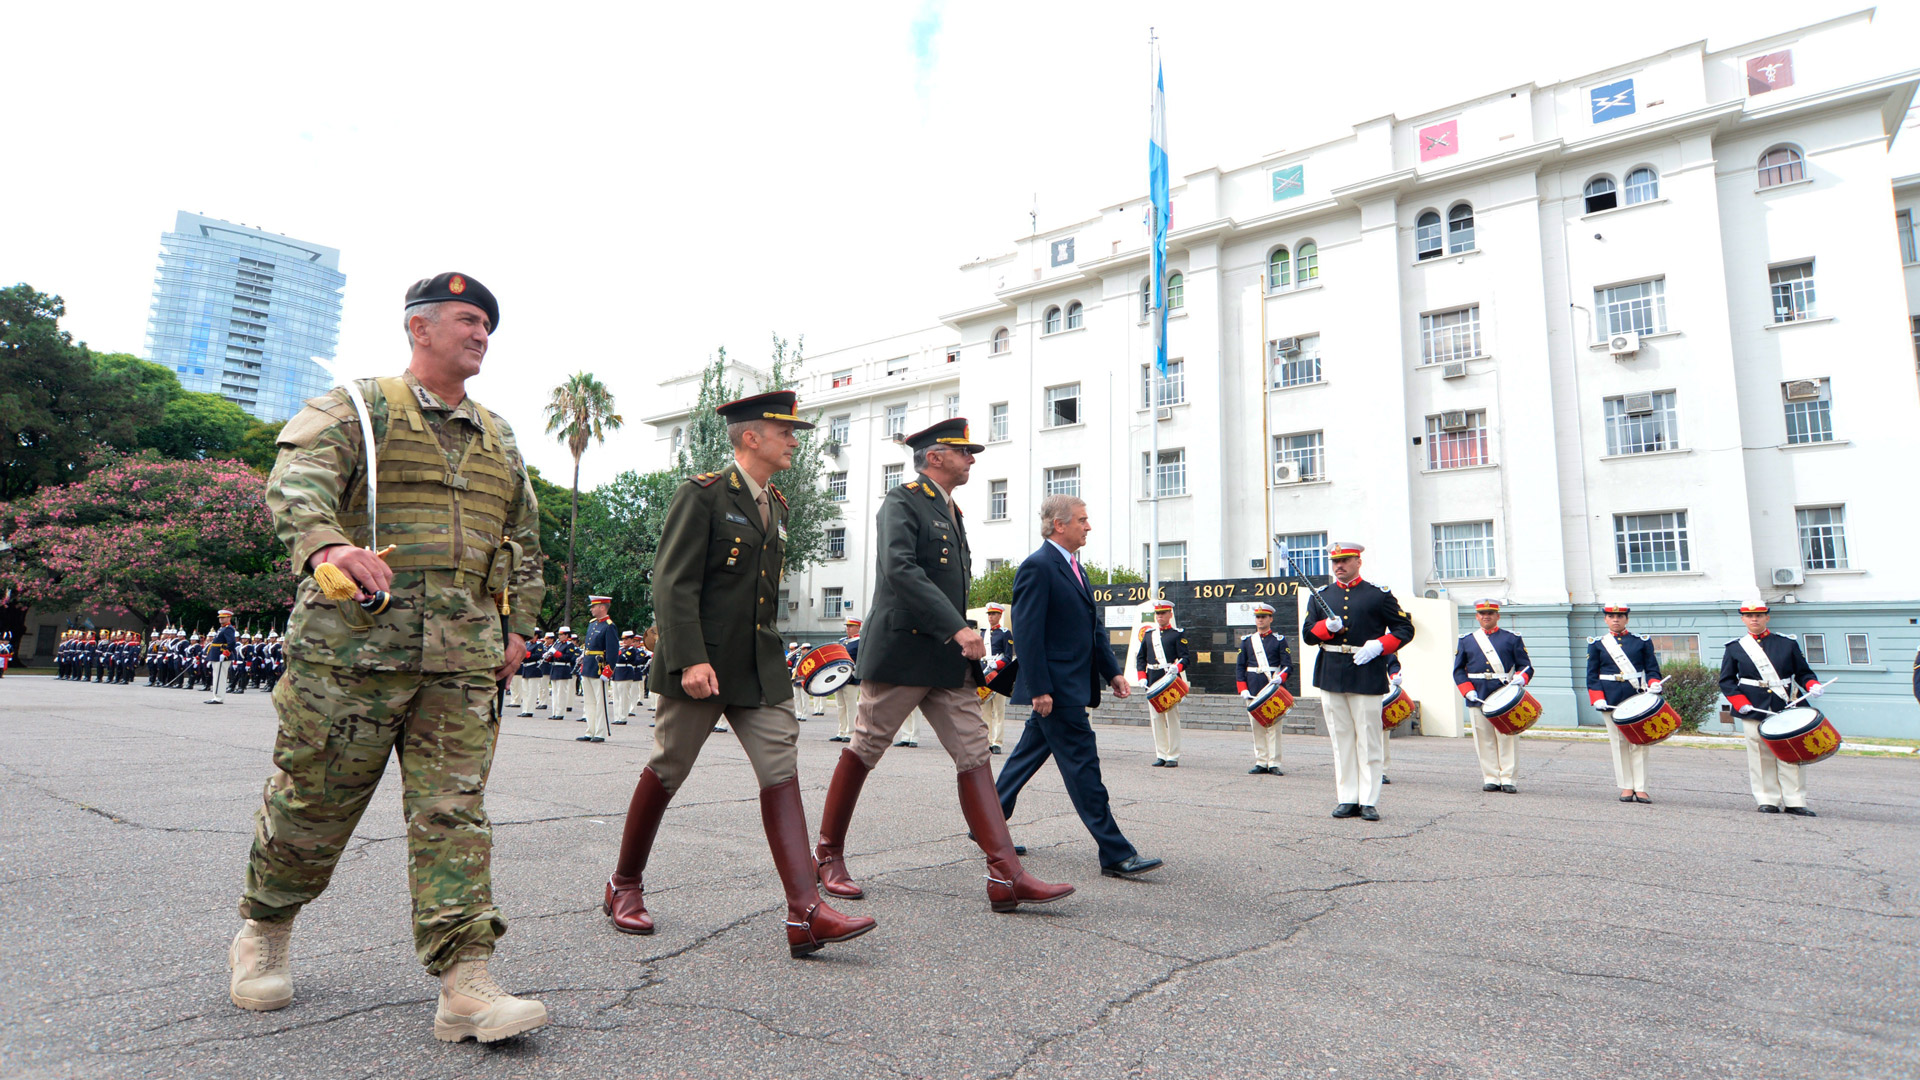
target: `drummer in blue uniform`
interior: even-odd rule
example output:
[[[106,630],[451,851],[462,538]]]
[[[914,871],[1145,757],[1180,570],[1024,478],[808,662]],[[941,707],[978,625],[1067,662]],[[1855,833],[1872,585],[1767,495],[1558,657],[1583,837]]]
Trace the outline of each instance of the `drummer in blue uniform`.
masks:
[[[631,630],[621,630],[619,643],[612,657],[612,684],[609,688],[612,708],[612,724],[627,724],[631,707],[630,700],[634,682],[637,677],[637,635]]]
[[[845,621],[846,636],[839,641],[847,649],[850,660],[854,662],[856,674],[851,675],[835,693],[837,713],[837,732],[828,741],[850,743],[859,704],[860,692],[860,680],[857,675],[857,665],[862,619],[849,615]]]
[[[1242,638],[1236,661],[1236,685],[1244,703],[1250,703],[1271,683],[1284,683],[1291,669],[1292,659],[1286,637],[1273,632],[1274,606],[1263,601],[1252,604],[1256,630]],[[1281,721],[1264,727],[1249,715],[1254,745],[1254,763],[1248,774],[1282,775]]]
[[[1008,608],[1004,603],[990,602],[985,607],[990,626],[985,634],[987,645],[987,664],[997,666],[1012,662],[1015,658],[1015,648],[1010,630],[1003,625]],[[982,713],[988,727],[990,754],[1003,753],[1003,735],[1007,697],[1003,694],[991,692],[982,701]]]
[[[1496,599],[1484,598],[1475,603],[1475,616],[1480,628],[1459,638],[1453,673],[1454,682],[1468,705],[1475,747],[1483,775],[1483,791],[1516,793],[1518,736],[1499,733],[1485,717],[1482,709],[1488,696],[1511,684],[1526,685],[1532,676],[1532,666],[1521,637],[1499,627],[1500,605]]]
[[[1173,624],[1174,604],[1161,599],[1153,604],[1155,625],[1141,630],[1136,665],[1136,679],[1149,690],[1168,677],[1187,668],[1191,662],[1191,650],[1184,631]],[[1177,767],[1180,750],[1180,729],[1178,705],[1160,711],[1149,700],[1148,711],[1155,752],[1154,767]]]
[[[1805,766],[1781,761],[1761,738],[1761,724],[1771,715],[1786,711],[1799,697],[1793,694],[1797,682],[1807,700],[1819,698],[1824,692],[1795,639],[1769,632],[1770,611],[1765,601],[1756,599],[1742,605],[1739,611],[1748,633],[1726,644],[1718,685],[1744,728],[1751,789],[1760,812],[1813,817],[1818,815],[1806,806]]]
[[[574,640],[570,626],[564,625],[558,628],[558,638],[549,646],[546,667],[549,684],[549,720],[563,720],[573,704],[575,667],[578,663],[580,652],[578,643]]]
[[[1592,707],[1601,712],[1609,738],[1620,802],[1651,803],[1646,780],[1647,746],[1631,742],[1622,736],[1611,715],[1616,706],[1639,692],[1660,692],[1662,679],[1658,659],[1650,640],[1627,631],[1630,608],[1623,604],[1609,604],[1602,609],[1608,633],[1589,640],[1586,683]]]

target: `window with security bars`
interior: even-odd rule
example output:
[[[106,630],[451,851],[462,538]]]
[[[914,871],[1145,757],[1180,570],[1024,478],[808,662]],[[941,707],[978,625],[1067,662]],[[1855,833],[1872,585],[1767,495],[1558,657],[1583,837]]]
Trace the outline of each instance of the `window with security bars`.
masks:
[[[1796,510],[1802,565],[1806,570],[1835,570],[1848,568],[1844,506],[1802,507]]]
[[[1143,471],[1143,495],[1151,497],[1157,492],[1159,496],[1166,497],[1186,494],[1186,466],[1184,449],[1159,451],[1157,467],[1150,452],[1143,452],[1141,456]]]
[[[1080,384],[1075,383],[1062,386],[1050,387],[1045,390],[1045,426],[1050,428],[1073,425],[1081,422],[1080,407]]]
[[[989,502],[988,519],[993,521],[1006,520],[1008,516],[1008,480],[992,480],[989,485]]]
[[[902,464],[891,464],[883,466],[883,478],[882,489],[883,493],[899,486],[902,482],[903,468]]]
[[[1479,305],[1454,310],[1421,315],[1422,364],[1447,363],[1479,356],[1481,347]]]
[[[1291,462],[1295,464],[1297,477],[1301,480],[1325,480],[1324,432],[1310,432],[1274,436],[1274,463]]]
[[[1046,469],[1044,475],[1044,486],[1046,495],[1066,495],[1080,497],[1080,468],[1076,466],[1052,467]]]
[[[1790,382],[1783,385],[1783,404],[1788,445],[1830,441],[1834,438],[1831,411],[1830,387],[1827,379]]]
[[[845,608],[843,597],[843,589],[838,587],[823,588],[822,600],[824,617],[828,619],[833,619],[839,617]]]
[[[846,559],[846,529],[842,527],[831,527],[826,530],[827,559]]]
[[[1291,557],[1293,566],[1303,575],[1311,577],[1331,574],[1326,555],[1328,544],[1327,533],[1322,532],[1289,534],[1280,537],[1280,543]],[[1277,566],[1284,565],[1286,559],[1276,552]]]
[[[1686,511],[1630,515],[1614,515],[1614,527],[1617,574],[1684,572],[1691,570],[1690,547]]]
[[[996,403],[989,406],[988,442],[997,442],[1009,440],[1009,403]]]
[[[829,424],[828,442],[844,445],[850,441],[850,413],[831,417]]]
[[[1675,449],[1679,446],[1677,425],[1676,392],[1665,392],[1605,398],[1603,402],[1607,455],[1650,453]]]
[[[1439,470],[1485,465],[1489,463],[1488,438],[1485,409],[1427,416],[1426,423],[1427,470]]]
[[[1774,323],[1782,323],[1805,320],[1816,317],[1815,298],[1814,265],[1812,261],[1773,268],[1770,275]]]
[[[1652,334],[1665,332],[1667,327],[1664,303],[1664,277],[1596,290],[1596,302],[1608,335],[1624,333]]]
[[[887,438],[904,435],[905,430],[907,406],[903,404],[885,406],[884,431]]]
[[[1824,635],[1823,633],[1803,634],[1801,640],[1805,657],[1810,665],[1824,665],[1828,663]]]
[[[828,473],[827,488],[831,500],[837,502],[846,501],[848,488],[848,473],[844,471]]]
[[[1158,385],[1158,406],[1168,406],[1185,402],[1184,383],[1184,360],[1169,359],[1165,380],[1159,380],[1156,363],[1142,364],[1142,408],[1149,407],[1154,401],[1156,382]]]
[[[1866,665],[1870,663],[1870,654],[1867,634],[1846,634],[1846,640],[1848,651],[1848,663],[1854,665]]]
[[[1319,334],[1296,338],[1290,350],[1281,350],[1279,341],[1271,343],[1272,363],[1272,385],[1277,389],[1323,382],[1323,374]]]
[[[1470,578],[1490,578],[1496,576],[1493,525],[1491,521],[1435,524],[1432,528],[1433,544],[1433,577],[1438,580]]]

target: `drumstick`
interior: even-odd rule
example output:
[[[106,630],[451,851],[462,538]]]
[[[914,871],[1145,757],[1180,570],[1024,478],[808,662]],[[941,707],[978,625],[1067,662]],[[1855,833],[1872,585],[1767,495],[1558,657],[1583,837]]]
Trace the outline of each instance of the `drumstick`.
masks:
[[[1806,700],[1806,695],[1803,690],[1799,695],[1788,702],[1781,712],[1797,707],[1800,702]],[[1771,716],[1776,716],[1780,714],[1772,711],[1754,708],[1750,711]],[[1820,684],[1823,687],[1838,681],[1838,676]]]

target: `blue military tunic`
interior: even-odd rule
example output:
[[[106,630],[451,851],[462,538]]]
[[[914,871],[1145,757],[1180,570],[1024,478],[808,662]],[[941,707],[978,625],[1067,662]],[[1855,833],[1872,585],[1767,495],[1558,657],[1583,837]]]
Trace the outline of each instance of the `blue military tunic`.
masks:
[[[597,679],[601,677],[601,668],[611,664],[611,657],[618,651],[619,631],[610,618],[601,618],[590,623],[585,639],[581,674],[587,678]]]
[[[1719,676],[1719,688],[1736,713],[1748,706],[1770,712],[1778,712],[1788,708],[1788,700],[1773,692],[1761,675],[1759,668],[1742,644],[1743,635],[1726,644]],[[1803,688],[1819,684],[1797,641],[1789,637],[1769,632],[1759,639],[1758,644],[1786,688],[1791,691],[1796,682]]]
[[[1459,639],[1452,678],[1463,696],[1473,692],[1483,699],[1507,684],[1508,680],[1494,677],[1476,635],[1470,632]],[[1520,636],[1504,629],[1495,629],[1486,635],[1501,665],[1509,676],[1523,675],[1530,679],[1532,672],[1530,659]]]
[[[1646,688],[1644,684],[1661,679],[1658,659],[1650,640],[1628,632],[1616,636],[1626,660],[1643,678],[1639,685],[1622,675],[1603,638],[1590,639],[1587,658],[1587,686],[1592,704],[1616,705]]]
[[[1256,632],[1245,636],[1240,644],[1236,664],[1236,679],[1238,691],[1256,696],[1266,687],[1270,678],[1259,669],[1255,648],[1264,651],[1268,668],[1274,673],[1274,677],[1284,681],[1285,675],[1291,670],[1292,660],[1286,637],[1270,632],[1263,635]]]
[[[1338,582],[1320,591],[1320,597],[1308,600],[1302,631],[1303,639],[1321,647],[1314,664],[1313,685],[1328,692],[1385,695],[1388,691],[1388,671],[1385,665],[1374,663],[1362,665],[1354,663],[1352,653],[1372,640],[1381,640],[1388,657],[1413,639],[1415,631],[1410,618],[1389,590],[1358,578],[1345,586]],[[1344,626],[1339,632],[1328,631],[1321,602],[1340,616]]]

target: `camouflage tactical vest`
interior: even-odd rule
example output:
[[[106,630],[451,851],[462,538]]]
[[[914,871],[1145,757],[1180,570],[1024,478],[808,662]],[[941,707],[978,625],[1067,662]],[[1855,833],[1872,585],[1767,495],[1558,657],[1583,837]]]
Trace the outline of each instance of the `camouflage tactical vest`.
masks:
[[[403,379],[390,377],[370,380],[387,404],[387,426],[377,448],[379,544],[397,546],[385,561],[395,570],[458,570],[473,575],[469,584],[477,589],[485,583],[494,554],[505,540],[505,521],[518,487],[490,411],[475,405],[483,427],[477,436],[470,436],[458,461],[451,463],[422,413],[416,397]],[[359,546],[371,544],[365,485],[355,486],[337,520]],[[368,393],[370,409],[376,399]]]

